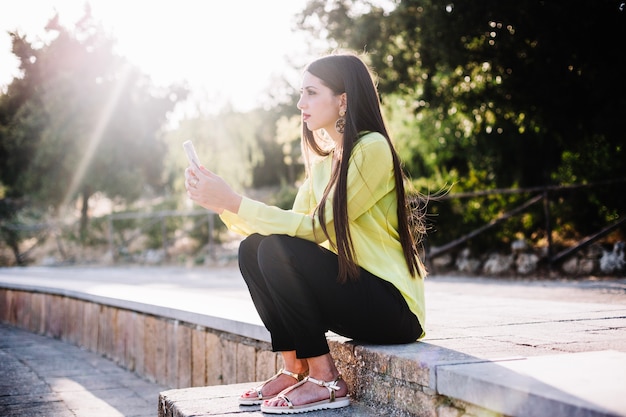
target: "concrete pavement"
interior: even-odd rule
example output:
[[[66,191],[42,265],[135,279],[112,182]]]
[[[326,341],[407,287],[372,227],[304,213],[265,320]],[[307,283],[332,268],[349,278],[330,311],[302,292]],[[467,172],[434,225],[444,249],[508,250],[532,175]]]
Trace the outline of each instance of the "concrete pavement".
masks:
[[[608,399],[599,395],[606,389],[626,391],[626,367],[621,354],[626,353],[626,279],[532,280],[439,276],[427,278],[427,336],[424,342],[482,359],[499,360],[510,358],[526,358],[524,372],[532,372],[533,378],[558,385],[559,390],[585,397],[585,401],[618,401],[609,408],[617,415],[626,415],[626,401],[620,398]],[[236,268],[95,268],[77,267],[73,268],[48,268],[0,269],[0,286],[25,289],[45,289],[61,294],[70,295],[78,293],[101,300],[113,300],[122,307],[137,303],[177,312],[183,320],[185,314],[213,317],[219,326],[219,317],[239,322],[251,336],[266,340],[248,294]],[[0,381],[0,409],[3,415],[83,415],[79,414],[60,414],[71,407],[72,400],[51,392],[50,380],[58,369],[42,367],[39,371],[32,368],[28,378],[8,385]],[[42,365],[53,361],[43,355],[47,343],[55,344],[68,363],[99,363],[108,361],[100,357],[85,359],[90,353],[61,343],[3,326],[1,330],[2,359],[0,365],[2,375],[21,374],[20,365],[36,364],[38,356]],[[121,409],[125,393],[132,393],[129,388],[109,388],[119,394],[116,400],[107,401],[87,389],[95,398],[113,407],[116,414],[101,415],[156,415],[157,393],[165,387],[151,387],[147,384],[145,390],[155,389],[151,406],[149,399],[146,408],[149,414],[132,414]],[[32,395],[37,396],[33,403],[49,404],[50,410],[59,414],[5,414],[16,407],[13,403]],[[122,384],[124,374],[139,384],[136,376],[110,363],[118,372],[116,380]],[[101,379],[102,375],[86,367],[82,386],[87,388],[87,375],[93,375],[93,383]],[[30,348],[31,362],[15,355],[30,351],[20,347],[22,337]],[[590,373],[582,374],[575,367],[576,362],[585,365]],[[487,383],[496,378],[485,368]],[[460,390],[458,383],[453,383],[445,389]],[[443,384],[446,376],[446,367],[440,368]],[[480,387],[481,381],[474,379],[470,383]],[[553,360],[562,354],[563,364]],[[133,402],[141,396],[132,394]],[[547,363],[544,358],[555,356]],[[456,392],[449,395],[467,395]]]
[[[158,396],[166,387],[151,383],[132,373],[127,371],[99,355],[60,341],[0,324],[0,407],[0,416],[8,417],[156,417],[158,408]]]

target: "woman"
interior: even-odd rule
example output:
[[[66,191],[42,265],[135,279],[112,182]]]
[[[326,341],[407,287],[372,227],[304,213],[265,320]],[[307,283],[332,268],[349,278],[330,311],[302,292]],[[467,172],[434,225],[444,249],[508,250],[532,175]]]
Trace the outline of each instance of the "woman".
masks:
[[[219,177],[204,168],[189,167],[186,171],[188,196],[201,206],[218,212],[223,222],[232,230],[248,236],[241,244],[239,251],[239,265],[258,313],[271,335],[272,349],[281,353],[285,368],[260,386],[243,394],[239,400],[240,404],[261,404],[262,412],[283,414],[349,406],[348,387],[341,377],[330,354],[325,334],[328,330],[361,341],[380,344],[411,343],[422,337],[425,314],[423,281],[426,271],[418,256],[416,242],[410,230],[410,211],[405,197],[404,178],[398,157],[389,138],[381,113],[376,87],[366,65],[355,54],[336,54],[313,61],[304,72],[298,108],[302,111],[303,151],[308,168],[306,180],[299,189],[292,210],[284,210],[257,202],[237,194]],[[311,152],[319,157],[312,163]]]

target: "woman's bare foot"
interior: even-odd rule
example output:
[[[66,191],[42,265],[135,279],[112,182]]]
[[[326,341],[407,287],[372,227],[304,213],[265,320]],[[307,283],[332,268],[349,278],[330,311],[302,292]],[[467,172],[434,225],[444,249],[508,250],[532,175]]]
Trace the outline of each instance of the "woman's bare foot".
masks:
[[[324,386],[320,386],[312,382],[308,382],[290,391],[284,395],[289,399],[294,406],[304,405],[320,401],[329,399],[330,394],[329,389]],[[308,359],[309,367],[309,376],[317,380],[332,383],[340,375],[335,366],[330,354]],[[346,397],[348,394],[348,388],[346,383],[343,379],[339,379],[336,384],[340,388],[334,392],[336,398]],[[264,401],[263,405],[269,407],[283,407],[288,405],[284,399],[280,398],[274,398]]]
[[[264,383],[259,387],[247,391],[241,395],[240,404],[248,404],[260,399],[258,390],[260,389],[262,399],[272,398],[285,389],[296,384],[304,376],[308,375],[308,362],[297,358],[294,350],[287,352],[282,352],[284,367],[288,374],[281,373]]]
[[[262,385],[260,390],[262,399],[271,398],[275,397],[279,393],[285,389],[296,384],[299,380],[294,377],[284,374],[280,374],[277,378],[270,381]],[[255,389],[251,389],[251,390],[244,392],[241,396],[242,399],[251,400],[255,400],[259,399],[259,392]]]
[[[292,405],[297,406],[309,404],[329,399],[330,395],[329,391],[326,387],[318,385],[312,382],[309,382],[298,387],[288,392],[285,396],[288,398]],[[339,390],[335,391],[335,398],[340,398],[348,396],[348,388],[346,382],[341,379],[337,383]],[[280,398],[273,398],[263,402],[263,405],[271,407],[287,407],[288,405],[284,399]],[[334,378],[326,378],[328,379],[314,378],[321,381],[330,382],[334,381],[336,377]]]

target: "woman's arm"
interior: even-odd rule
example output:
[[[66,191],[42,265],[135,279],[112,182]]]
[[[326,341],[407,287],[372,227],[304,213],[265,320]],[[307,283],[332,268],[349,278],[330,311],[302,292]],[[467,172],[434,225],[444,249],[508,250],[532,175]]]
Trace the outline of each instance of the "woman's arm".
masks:
[[[220,213],[220,217],[231,230],[247,235],[254,233],[268,234],[283,234],[295,236],[320,243],[327,239],[318,224],[313,225],[311,213],[314,207],[309,207],[308,213],[304,208],[304,202],[311,200],[311,189],[315,188],[320,196],[326,184],[305,182],[300,188],[296,199],[299,211],[285,210],[243,197],[236,193],[218,176],[208,171],[199,175],[200,180],[195,190],[188,182],[189,197],[200,205]],[[393,166],[389,146],[381,135],[379,139],[357,144],[351,157],[348,173],[347,195],[348,201],[348,218],[353,221],[369,210],[377,201],[394,189]],[[326,204],[326,219],[329,230],[333,229],[332,196]],[[188,168],[193,176],[193,168]]]

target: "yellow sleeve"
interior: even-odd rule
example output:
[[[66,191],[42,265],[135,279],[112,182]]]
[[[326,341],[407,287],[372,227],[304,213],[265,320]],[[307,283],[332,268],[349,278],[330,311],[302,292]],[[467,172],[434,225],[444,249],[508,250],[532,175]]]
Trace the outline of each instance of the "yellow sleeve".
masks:
[[[231,230],[246,235],[257,233],[265,235],[276,234],[284,234],[322,243],[326,238],[318,224],[314,226],[310,212],[314,207],[306,208],[312,192],[320,196],[326,184],[315,184],[315,176],[312,177],[313,184],[306,182],[300,187],[293,209],[285,210],[243,197],[238,213],[224,211],[220,217]],[[377,201],[393,189],[393,166],[389,146],[382,135],[376,135],[374,140],[360,140],[353,150],[348,171],[347,185],[348,213],[349,221],[353,221],[369,210]],[[328,229],[332,233],[333,214],[332,209],[332,198],[328,199],[325,212]]]
[[[313,236],[312,218],[310,214],[314,207],[309,207],[311,191],[309,178],[300,186],[294,201],[294,207],[290,210],[286,210],[244,197],[243,198],[238,213],[233,213],[227,210],[220,215],[221,219],[230,230],[245,235],[256,233],[264,235],[277,234],[283,234],[291,236],[296,236],[314,241]]]
[[[308,231],[312,232],[311,216],[303,213],[299,213],[292,210],[286,210],[247,198],[243,197],[238,213],[236,214],[225,210],[220,216],[223,222],[228,226],[230,230],[246,235],[257,233],[264,235],[277,234],[283,234],[291,236],[297,236],[311,240],[307,234]]]

